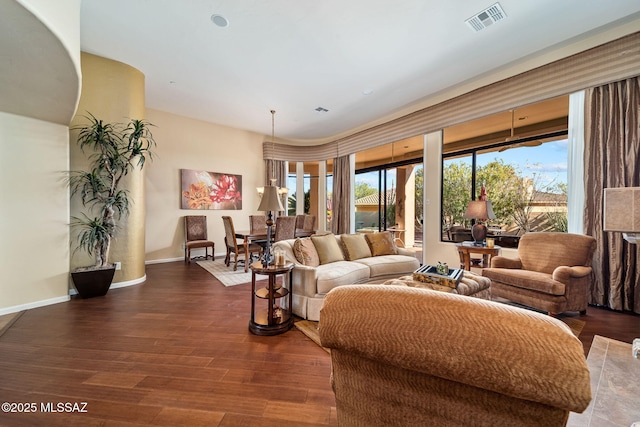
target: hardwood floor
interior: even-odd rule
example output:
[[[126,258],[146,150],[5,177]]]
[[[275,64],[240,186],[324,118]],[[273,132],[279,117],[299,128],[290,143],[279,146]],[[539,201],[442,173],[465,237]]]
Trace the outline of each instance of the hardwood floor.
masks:
[[[336,425],[335,400],[329,384],[330,356],[295,328],[279,336],[262,337],[249,334],[250,284],[226,288],[197,264],[174,263],[148,265],[146,282],[140,285],[112,290],[104,297],[69,302],[25,311],[0,337],[0,402],[13,402],[22,413],[0,413],[1,426],[113,426],[155,425],[166,426],[319,426]],[[628,342],[640,335],[640,316],[589,308],[581,338],[587,353],[594,333]],[[35,411],[24,413],[25,404],[35,403]],[[68,408],[77,412],[63,412]]]

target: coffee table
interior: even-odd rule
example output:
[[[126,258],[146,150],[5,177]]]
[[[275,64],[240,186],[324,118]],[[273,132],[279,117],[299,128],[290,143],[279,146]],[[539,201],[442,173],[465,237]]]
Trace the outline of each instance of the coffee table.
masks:
[[[595,335],[587,359],[591,379],[592,401],[582,414],[570,413],[567,427],[581,427],[588,426],[592,427],[629,426],[634,422],[640,421],[640,360],[632,358],[632,345],[627,343]]]
[[[469,271],[464,271],[461,280],[456,289],[446,286],[433,284],[413,280],[413,276],[408,275],[399,277],[395,279],[389,279],[380,283],[387,285],[396,285],[422,288],[446,292],[490,300],[491,296],[490,288],[491,280]]]

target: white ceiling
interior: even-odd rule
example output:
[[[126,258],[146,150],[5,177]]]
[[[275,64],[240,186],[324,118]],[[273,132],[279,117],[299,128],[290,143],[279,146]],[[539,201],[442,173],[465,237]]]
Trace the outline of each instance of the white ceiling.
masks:
[[[507,18],[479,32],[472,31],[463,21],[493,4],[494,0],[322,0],[81,0],[81,47],[84,51],[129,64],[145,74],[147,107],[269,135],[271,131],[271,108],[276,110],[275,125],[276,137],[294,140],[326,140],[398,112],[477,77],[623,23],[640,22],[640,0],[499,0]],[[212,14],[222,14],[230,22],[227,28],[216,27],[210,19]],[[326,113],[315,112],[317,106],[329,109]]]

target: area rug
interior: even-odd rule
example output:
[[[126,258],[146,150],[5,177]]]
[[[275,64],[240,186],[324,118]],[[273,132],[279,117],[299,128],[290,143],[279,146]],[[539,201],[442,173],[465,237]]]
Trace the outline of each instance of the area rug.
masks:
[[[2,336],[18,319],[24,312],[25,311],[20,311],[22,312],[18,312],[0,316],[0,336]]]
[[[560,320],[569,326],[569,327],[575,336],[578,337],[582,331],[586,323],[586,322],[579,319],[566,317],[564,318],[561,317],[557,319]]]
[[[237,271],[233,271],[233,264],[227,267],[222,259],[214,261],[208,260],[204,261],[197,261],[198,265],[203,268],[211,274],[217,279],[226,287],[244,284],[251,282],[251,271],[244,273],[244,266],[239,265]]]
[[[318,322],[306,320],[300,320],[296,322],[295,321],[294,326],[315,343],[326,351],[330,353],[330,350],[326,348],[321,346],[321,343],[319,338],[318,327]]]
[[[321,346],[318,330],[318,322],[306,320],[301,320],[294,323],[294,326],[315,343],[323,348],[325,351],[330,352],[330,350]],[[575,336],[578,337],[585,325],[585,322],[581,320],[573,318],[558,318],[566,324],[567,324]]]

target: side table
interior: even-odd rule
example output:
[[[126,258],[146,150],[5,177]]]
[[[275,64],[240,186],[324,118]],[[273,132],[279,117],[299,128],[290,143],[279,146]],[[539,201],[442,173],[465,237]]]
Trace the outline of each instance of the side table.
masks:
[[[480,268],[486,268],[490,266],[491,257],[500,254],[501,246],[494,246],[492,249],[485,246],[476,246],[472,244],[458,243],[456,245],[459,254],[460,262],[460,268],[470,271],[471,265],[471,254],[482,254],[482,261],[480,265],[477,266]]]
[[[570,413],[566,427],[579,427],[588,426],[593,427],[630,426],[635,422],[640,422],[640,407],[638,400],[640,393],[640,360],[633,358],[631,344],[595,335],[587,357],[587,362],[590,373],[592,396],[592,401],[582,414]]]
[[[294,325],[294,319],[291,312],[292,304],[292,294],[288,288],[276,284],[277,275],[282,275],[289,274],[289,278],[288,283],[292,283],[292,279],[293,263],[287,263],[283,266],[270,265],[264,268],[261,261],[251,264],[250,268],[252,272],[252,291],[251,318],[249,324],[249,331],[254,334],[259,335],[276,335],[287,331]],[[268,284],[265,288],[256,289],[256,275],[264,275],[268,276]]]

